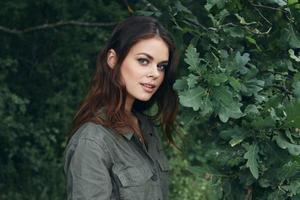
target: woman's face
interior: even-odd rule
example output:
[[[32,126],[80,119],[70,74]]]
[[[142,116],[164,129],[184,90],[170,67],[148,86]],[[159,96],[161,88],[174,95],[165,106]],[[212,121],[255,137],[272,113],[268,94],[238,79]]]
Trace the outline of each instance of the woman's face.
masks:
[[[126,87],[127,92],[127,96],[126,103],[133,103],[136,98],[141,101],[145,101],[149,100],[152,96],[158,89],[163,81],[165,74],[165,69],[168,64],[169,52],[167,44],[159,37],[153,37],[155,38],[145,39],[140,41],[134,45],[132,47],[123,62],[121,66],[121,74],[122,80]]]

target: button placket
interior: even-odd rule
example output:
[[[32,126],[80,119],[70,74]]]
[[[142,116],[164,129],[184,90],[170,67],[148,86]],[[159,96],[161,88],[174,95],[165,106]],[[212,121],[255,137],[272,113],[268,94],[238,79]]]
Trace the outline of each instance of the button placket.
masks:
[[[154,152],[155,142],[152,140],[154,139],[152,131],[150,131],[146,129],[146,125],[144,121],[144,124],[142,121],[138,120],[140,128],[142,132],[143,134],[144,132],[145,139],[148,143],[148,150],[145,145],[146,144],[141,143],[141,141],[139,141],[140,145],[142,146],[143,150],[147,156],[151,159],[151,160],[154,165],[155,159],[150,155],[154,155],[155,151]]]
[[[153,181],[157,181],[158,180],[158,176],[156,172],[154,172],[152,177],[151,178]]]

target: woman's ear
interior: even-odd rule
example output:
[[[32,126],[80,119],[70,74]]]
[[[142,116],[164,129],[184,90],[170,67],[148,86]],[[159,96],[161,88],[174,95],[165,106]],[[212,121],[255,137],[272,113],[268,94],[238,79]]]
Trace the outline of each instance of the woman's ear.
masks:
[[[107,62],[110,67],[111,68],[113,69],[117,62],[117,55],[114,49],[110,49],[108,52],[107,57]]]

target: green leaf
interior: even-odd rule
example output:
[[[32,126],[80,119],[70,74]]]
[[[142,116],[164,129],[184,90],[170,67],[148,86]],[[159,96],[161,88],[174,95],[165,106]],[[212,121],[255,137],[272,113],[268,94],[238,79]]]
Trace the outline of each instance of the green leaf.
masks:
[[[252,124],[253,128],[259,129],[270,128],[274,128],[276,126],[276,122],[270,117],[272,116],[268,116],[264,118],[265,117],[258,116],[260,117],[257,117],[253,122],[252,120],[251,126]]]
[[[219,117],[222,122],[227,122],[229,118],[233,118],[235,119],[239,118],[243,116],[243,114],[240,109],[241,105],[239,102],[234,100],[232,96],[232,93],[226,88],[228,87],[216,87],[218,88],[214,88],[213,95],[214,93],[214,98],[216,102],[216,111]]]
[[[247,161],[246,165],[250,170],[252,174],[255,179],[258,179],[259,175],[258,170],[258,162],[259,158],[258,154],[259,150],[258,146],[255,144],[253,144],[248,147],[247,146],[247,151],[244,155],[244,157]]]
[[[198,86],[198,87],[188,90],[180,94],[182,95],[179,96],[179,100],[182,105],[188,107],[192,107],[194,111],[195,111],[199,110],[202,100],[204,94],[205,96],[205,91],[202,87]]]
[[[137,13],[135,14],[147,16],[151,16],[155,15],[155,12],[151,11],[147,11],[139,10],[135,12]]]
[[[181,2],[180,1],[176,1],[175,6],[176,7],[178,11],[183,12],[190,14],[192,14],[192,13],[187,7],[183,6]]]
[[[259,110],[256,108],[258,107],[252,104],[249,105],[248,104],[244,111],[245,114],[256,114],[254,115],[259,114]]]
[[[195,47],[192,46],[194,45],[189,45],[187,49],[186,48],[186,52],[185,54],[186,58],[184,60],[189,66],[188,68],[190,71],[197,72],[199,71],[200,63],[199,53],[197,51]]]
[[[233,147],[241,143],[245,138],[245,136],[243,135],[238,135],[240,136],[233,137],[229,142],[231,146],[232,147]]]
[[[236,16],[239,21],[241,25],[250,25],[255,23],[257,22],[246,22],[245,18],[236,13],[234,15]]]
[[[173,86],[174,89],[178,91],[184,90],[188,88],[187,85],[188,87],[187,80],[185,79],[177,79]]]
[[[231,139],[233,135],[234,136],[237,135],[241,135],[241,129],[239,127],[235,126],[235,127],[228,129],[222,130],[219,135],[222,139],[227,140]]]
[[[293,49],[289,49],[288,52],[290,56],[290,58],[291,58],[297,62],[300,62],[300,56],[296,56]]]
[[[286,111],[285,111],[287,116],[286,119],[285,125],[286,127],[295,128],[300,128],[300,101],[291,104],[286,107]]]
[[[191,88],[195,87],[196,83],[197,84],[199,77],[192,74],[189,74],[188,78],[187,79],[187,83],[189,88]]]
[[[270,180],[265,178],[260,178],[258,181],[260,186],[264,188],[267,188],[271,186]]]
[[[227,1],[223,0],[207,0],[207,2],[205,6],[204,6],[207,11],[210,11],[212,7],[214,7],[216,4],[218,8],[221,9],[225,6],[225,2]]]
[[[228,16],[231,14],[225,9],[224,9],[216,15],[215,16],[215,17],[218,21],[218,25]]]
[[[298,156],[300,153],[300,145],[294,144],[292,144],[289,142],[284,138],[280,135],[278,135],[274,137],[275,140],[279,147],[283,149],[287,149],[290,154],[293,155]]]
[[[293,92],[295,96],[299,99],[300,99],[300,81],[296,81],[292,84],[293,90]]]
[[[233,88],[235,91],[240,91],[242,86],[241,85],[240,81],[237,79],[233,77],[229,77],[229,83]]]
[[[293,4],[298,3],[298,0],[288,0],[288,5],[292,5]]]
[[[287,179],[295,176],[300,173],[300,162],[294,161],[290,161],[286,163],[283,166],[282,165],[278,171],[278,178],[283,179]]]
[[[289,44],[291,48],[300,48],[300,40],[298,34],[295,33],[297,32],[295,32],[293,27],[291,26],[290,25],[289,29],[285,29],[285,34],[287,34],[287,36],[286,37]]]
[[[298,180],[293,180],[290,184],[281,186],[285,191],[288,191],[288,193],[290,196],[294,196],[298,194],[300,194],[300,181]]]
[[[220,84],[225,82],[229,79],[228,78],[225,74],[221,73],[222,74],[213,74],[209,75],[207,79],[210,85],[216,86],[220,86]]]
[[[213,110],[213,106],[211,101],[208,95],[205,95],[202,101],[201,106],[201,114],[204,116],[212,112]]]
[[[245,82],[244,83],[245,87],[246,85],[246,92],[242,93],[245,94],[243,95],[250,96],[258,94],[258,92],[262,90],[265,83],[263,80],[259,80],[255,78],[254,79],[248,80]]]
[[[254,44],[259,51],[261,51],[261,49],[258,45],[255,39],[251,37],[247,36],[246,38],[248,42]]]
[[[266,0],[266,2],[267,2],[279,5],[279,6],[283,6],[287,5],[287,2],[284,0]]]
[[[237,66],[241,68],[242,67],[243,67],[250,61],[250,57],[248,56],[251,56],[247,53],[244,53],[242,56],[241,53],[238,51],[236,54],[235,58],[235,62]]]
[[[223,29],[225,33],[228,33],[231,37],[236,38],[243,38],[244,36],[244,30],[242,28],[238,27],[224,27]]]

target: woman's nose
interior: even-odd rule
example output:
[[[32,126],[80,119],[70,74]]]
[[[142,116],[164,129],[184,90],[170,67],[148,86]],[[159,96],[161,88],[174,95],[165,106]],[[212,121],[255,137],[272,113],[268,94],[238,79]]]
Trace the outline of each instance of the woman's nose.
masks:
[[[151,67],[151,68],[147,76],[150,77],[156,78],[159,77],[160,73],[158,69],[157,64],[153,64]]]

